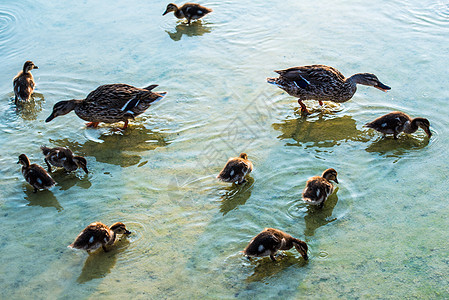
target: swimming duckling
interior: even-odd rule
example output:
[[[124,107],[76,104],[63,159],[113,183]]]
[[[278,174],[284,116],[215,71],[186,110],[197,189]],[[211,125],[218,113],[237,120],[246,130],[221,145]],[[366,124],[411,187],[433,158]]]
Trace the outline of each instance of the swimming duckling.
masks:
[[[265,228],[264,230],[251,240],[243,252],[245,256],[252,257],[257,257],[270,256],[272,261],[276,261],[275,255],[278,250],[288,250],[294,247],[302,256],[306,260],[308,260],[308,254],[307,256],[308,247],[305,242],[295,238],[288,234],[280,230],[272,228]]]
[[[28,101],[34,89],[35,85],[34,79],[30,71],[33,69],[39,69],[32,61],[26,61],[23,66],[23,70],[18,73],[13,79],[13,83],[15,98],[15,105],[20,101],[18,100],[24,101]]]
[[[210,9],[195,3],[186,3],[180,7],[179,8],[176,4],[170,3],[169,5],[168,3],[166,10],[163,14],[163,16],[170,12],[174,12],[174,15],[179,19],[186,18],[189,24],[190,24],[192,19],[193,20],[199,19],[203,17],[207,14],[213,11]]]
[[[334,187],[330,180],[335,181],[338,185],[337,171],[331,168],[329,168],[323,172],[322,176],[315,176],[308,179],[306,186],[304,190],[302,195],[305,202],[312,205],[319,205],[319,207],[323,207],[324,203],[328,197],[328,196],[332,194]]]
[[[119,222],[114,223],[110,228],[102,223],[100,222],[94,222],[87,226],[77,237],[73,243],[68,246],[69,248],[76,249],[85,250],[88,252],[93,251],[97,249],[101,246],[106,253],[108,251],[106,247],[107,245],[111,245],[115,242],[117,234],[131,234],[131,232],[127,230],[125,225],[123,223]]]
[[[25,154],[21,154],[17,163],[22,165],[22,173],[27,182],[35,188],[33,192],[37,192],[40,189],[48,189],[54,186],[55,182],[51,176],[40,166],[36,164],[31,164],[28,158]]]
[[[241,153],[239,157],[231,158],[228,160],[225,166],[222,170],[217,176],[218,179],[225,182],[230,182],[240,184],[246,182],[245,176],[251,172],[253,168],[253,164],[249,161],[246,153]]]
[[[375,119],[375,120],[364,125],[366,127],[374,129],[384,134],[393,134],[394,139],[398,139],[398,134],[402,132],[409,134],[413,133],[419,129],[417,128],[422,128],[430,139],[432,134],[430,130],[430,122],[425,118],[412,118],[403,112],[395,111],[382,116]]]
[[[370,73],[359,73],[347,78],[340,72],[336,69],[332,67],[323,65],[312,65],[308,66],[293,67],[283,70],[274,71],[279,74],[279,78],[267,78],[267,82],[275,85],[284,90],[291,96],[299,98],[298,101],[301,107],[301,111],[305,113],[309,113],[306,106],[301,102],[304,100],[318,100],[320,105],[323,105],[322,101],[330,101],[340,103],[345,102],[351,99],[357,90],[357,84],[372,86],[385,92],[391,88],[381,83],[375,75]]]
[[[45,157],[45,161],[48,167],[48,172],[51,172],[51,165],[58,167],[62,167],[68,172],[74,171],[78,168],[82,168],[86,174],[88,173],[87,166],[87,162],[85,158],[81,156],[74,156],[72,151],[70,149],[62,147],[49,148],[44,146],[40,147]]]

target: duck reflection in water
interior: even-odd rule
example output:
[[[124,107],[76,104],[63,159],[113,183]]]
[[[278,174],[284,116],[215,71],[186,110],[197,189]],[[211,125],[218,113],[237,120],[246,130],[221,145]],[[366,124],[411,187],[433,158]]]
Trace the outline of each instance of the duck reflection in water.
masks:
[[[389,157],[397,157],[399,158],[410,152],[415,150],[419,150],[425,148],[430,142],[430,138],[422,138],[418,136],[408,135],[402,135],[399,139],[395,140],[394,138],[385,137],[381,137],[376,141],[370,144],[366,149],[366,151],[371,153],[376,152],[382,155],[385,155]]]
[[[185,35],[189,37],[197,36],[201,36],[206,33],[210,33],[212,29],[208,26],[208,23],[204,24],[200,20],[193,22],[189,25],[184,22],[179,23],[176,27],[174,32],[171,32],[167,30],[166,31],[169,36],[173,41],[177,41],[181,40],[182,36]]]
[[[80,177],[81,172],[75,172],[69,173],[64,170],[65,169],[60,169],[53,172],[52,173],[53,178],[58,182],[58,188],[59,186],[62,191],[68,190],[75,185],[80,187],[84,189],[89,189],[92,185],[90,181],[89,182],[89,178],[88,174],[83,173]]]
[[[40,206],[45,208],[46,207],[52,207],[56,208],[58,212],[62,212],[63,208],[60,204],[57,199],[52,192],[48,190],[42,191],[38,193],[34,193],[32,189],[28,186],[27,186],[25,190],[25,192],[26,196],[23,198],[29,202],[26,206]]]
[[[221,189],[226,192],[219,198],[223,199],[221,201],[220,211],[225,215],[239,206],[244,205],[251,195],[252,189],[254,183],[254,179],[250,176],[246,176],[246,183],[239,185],[234,184],[230,186]]]
[[[18,116],[25,120],[32,121],[36,120],[38,116],[38,114],[42,111],[43,107],[42,106],[45,99],[44,100],[44,95],[39,93],[34,92],[29,100],[25,102],[24,101],[20,101],[17,105],[14,105]]]
[[[102,135],[97,139],[101,141],[89,140],[83,144],[68,139],[54,140],[49,141],[56,146],[67,147],[76,153],[82,156],[93,156],[99,162],[117,165],[124,167],[129,167],[140,163],[142,157],[135,153],[149,151],[161,147],[167,146],[170,142],[167,141],[166,134],[159,132],[155,132],[140,125],[136,124],[120,134],[107,133]]]
[[[304,231],[304,236],[314,236],[316,229],[326,225],[337,220],[337,218],[332,218],[333,211],[338,201],[337,191],[338,193],[338,187],[336,187],[334,193],[328,197],[322,208],[314,205],[307,205],[307,212],[304,218],[306,227]]]

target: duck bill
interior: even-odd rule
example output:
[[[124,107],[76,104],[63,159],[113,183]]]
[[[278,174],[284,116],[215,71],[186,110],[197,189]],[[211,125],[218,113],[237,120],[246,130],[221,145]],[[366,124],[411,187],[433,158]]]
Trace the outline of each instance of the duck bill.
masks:
[[[56,116],[52,113],[52,114],[44,121],[48,123],[48,122],[52,121],[55,117]]]
[[[425,128],[424,130],[428,137],[429,138],[431,138],[432,134],[429,128]]]
[[[383,84],[380,82],[375,86],[374,87],[382,91],[386,92],[392,88],[388,86]]]
[[[163,16],[169,13],[169,11],[167,10],[161,15]]]
[[[334,181],[338,184],[339,184],[338,179],[336,177]]]
[[[39,69],[38,66],[34,65],[33,69]]]
[[[132,233],[133,232],[128,231],[127,229],[124,234],[128,235]]]
[[[82,167],[83,171],[87,174],[89,173],[87,167]]]

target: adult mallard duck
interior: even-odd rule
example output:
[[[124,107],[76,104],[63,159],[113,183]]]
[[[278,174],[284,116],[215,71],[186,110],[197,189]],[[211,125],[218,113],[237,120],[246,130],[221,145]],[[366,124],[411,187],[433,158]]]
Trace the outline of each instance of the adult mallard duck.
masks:
[[[418,128],[422,128],[430,139],[432,134],[430,130],[430,122],[425,118],[412,118],[403,112],[395,111],[382,116],[375,119],[375,120],[364,125],[366,127],[374,129],[384,134],[393,134],[395,140],[398,138],[398,134],[402,132],[409,134],[416,132]]]
[[[28,101],[32,94],[34,89],[35,85],[34,79],[31,73],[31,70],[39,68],[31,61],[26,61],[23,66],[23,70],[16,75],[13,80],[13,85],[15,97],[15,105],[20,101],[18,100],[24,101]]]
[[[391,88],[381,83],[375,75],[370,73],[359,73],[347,78],[335,68],[323,65],[310,65],[290,68],[288,69],[274,71],[280,75],[278,78],[267,78],[267,82],[275,85],[286,91],[291,96],[299,98],[298,101],[301,107],[301,111],[305,113],[309,113],[306,106],[301,102],[304,100],[318,100],[320,105],[323,105],[322,101],[331,101],[339,103],[345,102],[351,99],[356,91],[358,84],[372,86],[385,92]]]
[[[218,179],[225,182],[230,182],[240,184],[246,182],[245,176],[251,172],[253,168],[253,164],[249,161],[246,153],[241,153],[239,157],[231,158],[228,160],[225,166],[222,170],[217,176]]]
[[[294,247],[306,261],[308,258],[307,252],[309,248],[305,242],[295,238],[288,234],[280,230],[272,228],[266,228],[251,240],[243,252],[245,256],[252,257],[257,257],[270,256],[272,261],[276,261],[275,255],[278,250],[288,250]]]
[[[78,117],[89,122],[87,126],[96,128],[100,122],[109,123],[113,123],[123,121],[125,122],[123,129],[127,128],[129,119],[133,119],[144,112],[151,105],[162,99],[166,94],[166,92],[155,93],[151,91],[158,85],[151,85],[142,89],[126,84],[108,84],[99,87],[93,91],[83,100],[71,100],[58,102],[54,105],[52,114],[45,120],[48,122],[59,116],[64,115],[74,110]]]
[[[61,147],[49,148],[41,145],[41,149],[45,157],[45,161],[48,168],[48,172],[51,172],[51,165],[58,167],[63,167],[66,171],[70,172],[75,170],[78,168],[82,168],[86,174],[88,173],[87,166],[87,162],[85,158],[81,156],[75,156],[71,150],[67,148]]]
[[[174,15],[179,19],[186,18],[188,22],[189,25],[192,19],[193,20],[199,19],[203,17],[207,14],[213,11],[210,9],[195,3],[186,3],[180,7],[179,8],[176,4],[170,3],[167,6],[166,11],[162,14],[165,15],[170,12],[174,12]]]
[[[55,182],[51,176],[40,166],[36,164],[31,164],[28,158],[25,154],[21,154],[17,163],[22,165],[22,173],[27,182],[34,187],[34,193],[41,189],[48,189],[54,186]]]
[[[76,249],[85,250],[88,252],[93,251],[97,249],[101,246],[106,253],[108,251],[106,247],[107,245],[111,245],[115,242],[117,234],[131,234],[131,232],[127,230],[125,225],[123,223],[119,222],[114,223],[110,228],[104,224],[100,222],[94,222],[87,226],[77,237],[73,243],[68,246],[69,248]]]
[[[315,176],[311,178],[306,182],[306,186],[304,190],[302,195],[305,202],[312,205],[318,205],[323,208],[324,203],[328,197],[328,196],[332,194],[334,187],[332,183],[330,182],[331,180],[338,183],[337,175],[337,171],[331,168],[329,168],[323,172],[322,176]]]

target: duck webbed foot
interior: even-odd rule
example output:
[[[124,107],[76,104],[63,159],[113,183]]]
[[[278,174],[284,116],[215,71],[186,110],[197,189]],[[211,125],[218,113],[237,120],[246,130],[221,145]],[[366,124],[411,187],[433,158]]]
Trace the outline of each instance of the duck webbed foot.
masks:
[[[99,122],[88,122],[90,123],[86,123],[86,125],[87,127],[96,128],[98,127]]]
[[[303,102],[302,104],[302,100],[298,99],[298,102],[301,107],[301,112],[305,114],[310,114],[309,110],[307,108]]]
[[[319,101],[319,105],[322,106],[323,106],[323,103],[320,99]]]

